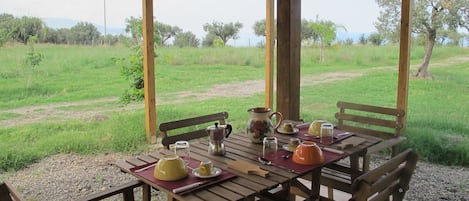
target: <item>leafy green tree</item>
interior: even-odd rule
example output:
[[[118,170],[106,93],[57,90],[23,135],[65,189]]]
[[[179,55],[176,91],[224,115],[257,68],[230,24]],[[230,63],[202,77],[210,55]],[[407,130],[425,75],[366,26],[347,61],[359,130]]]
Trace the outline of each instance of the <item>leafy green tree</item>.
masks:
[[[144,99],[144,84],[143,61],[143,57],[142,46],[138,45],[132,48],[132,52],[130,56],[126,59],[119,60],[125,63],[121,70],[121,75],[125,77],[125,79],[129,81],[129,86],[124,92],[120,99],[123,104],[127,104],[131,102],[140,101]]]
[[[93,45],[91,44],[96,44],[101,35],[100,33],[94,25],[88,22],[80,22],[70,28],[70,31],[71,39],[74,43],[79,44],[84,44],[84,45],[88,44]]]
[[[44,30],[45,30],[44,33],[45,31],[44,37],[42,42],[46,43],[57,44],[58,44],[57,42],[58,34],[57,30],[46,26]]]
[[[344,44],[348,46],[349,46],[353,45],[354,41],[353,38],[347,38],[346,40],[345,38]]]
[[[11,39],[13,34],[16,30],[17,29],[16,20],[14,16],[13,15],[4,13],[5,14],[0,14],[0,47],[2,47],[4,43],[5,43]]]
[[[70,44],[72,39],[71,38],[71,33],[70,29],[66,28],[61,28],[57,29],[57,43],[60,44]]]
[[[361,34],[359,38],[359,43],[363,45],[366,45],[367,43],[367,39],[365,35],[366,34]]]
[[[255,35],[260,36],[266,36],[266,20],[264,19],[262,20],[256,21],[254,25],[253,24],[253,28]],[[273,34],[275,39],[277,35],[277,27],[275,26],[277,22],[274,20],[274,32]]]
[[[131,17],[126,19],[126,27],[125,29],[126,33],[130,33],[131,36],[134,40],[135,44],[141,44],[143,40],[142,29],[142,19],[140,18],[135,18],[131,16]]]
[[[127,104],[131,102],[135,102],[143,100],[144,96],[144,92],[143,57],[143,50],[142,18],[137,18],[131,17],[130,19],[126,19],[126,32],[131,34],[133,39],[133,43],[131,47],[132,51],[129,57],[118,60],[120,62],[122,62],[121,75],[129,82],[129,86],[124,92],[120,99],[123,104]],[[154,47],[156,52],[156,44],[159,44],[160,38],[157,32],[156,27],[154,30]],[[124,38],[123,36],[119,36],[120,40]],[[158,25],[154,22],[154,28]],[[156,53],[155,55],[153,56],[157,57]]]
[[[225,45],[221,39],[219,38],[215,38],[213,41],[213,47],[220,48],[225,47]]]
[[[44,28],[44,24],[42,20],[38,18],[34,17],[28,17],[24,16],[18,20],[18,27],[13,34],[14,39],[25,44],[27,44],[29,40],[30,37],[35,35],[37,36],[42,35],[42,32]]]
[[[384,38],[381,34],[377,33],[373,33],[368,36],[368,41],[372,42],[370,43],[377,46],[378,46],[382,45],[384,42]]]
[[[198,47],[200,44],[200,42],[192,32],[188,31],[189,32],[183,32],[176,35],[174,40],[173,45],[181,48],[184,47]]]
[[[418,34],[424,34],[426,39],[425,46],[425,54],[422,63],[414,76],[425,78],[432,79],[432,75],[428,72],[428,68],[433,49],[436,42],[437,36],[440,33],[444,30],[451,30],[455,31],[459,27],[466,28],[469,32],[469,22],[468,18],[469,13],[468,8],[469,4],[467,0],[414,0],[412,20],[412,31]],[[379,15],[378,20],[375,25],[379,33],[383,35],[392,42],[397,42],[398,40],[400,29],[399,25],[401,13],[400,8],[401,4],[401,0],[376,0],[378,6],[382,8]]]
[[[214,41],[214,40],[218,38],[218,36],[217,36],[212,33],[207,33],[205,37],[203,38],[202,45],[204,47],[213,47]]]
[[[302,41],[309,40],[315,40],[316,38],[317,37],[313,35],[313,29],[312,29],[309,27],[310,23],[314,23],[306,19],[302,19],[301,22],[301,39]]]
[[[132,46],[137,45],[141,45],[143,41],[143,31],[142,33],[143,27],[142,22],[142,18],[137,18],[131,17],[126,19],[126,30],[125,28],[126,33],[130,33],[133,40],[133,44],[131,44]],[[159,31],[158,30],[158,25],[156,21],[154,21],[154,42],[161,45],[160,40],[161,40]]]
[[[159,36],[160,40],[160,44],[161,46],[165,46],[166,45],[166,41],[172,37],[174,37],[183,31],[182,30],[182,29],[176,26],[173,26],[169,25],[156,21],[155,22],[155,30],[158,32],[156,32]]]
[[[331,21],[322,20],[318,20],[315,22],[309,22],[306,27],[305,36],[310,36],[313,41],[318,43],[320,48],[320,62],[324,62],[325,60],[325,50],[326,46],[330,46],[332,42],[336,39],[336,35],[337,29],[343,27],[338,25]]]
[[[224,45],[226,45],[227,41],[230,39],[237,39],[238,37],[237,33],[238,34],[243,25],[240,22],[224,24],[224,23],[215,21],[210,24],[207,23],[203,25],[203,27],[204,31],[208,34],[212,34],[218,37],[222,40]]]
[[[36,51],[34,47],[38,39],[39,38],[35,35],[28,37],[29,51],[26,53],[24,62],[26,65],[27,66],[31,68],[31,72],[30,70],[29,73],[27,83],[27,88],[29,88],[32,78],[32,77],[35,72],[36,68],[40,63],[42,60],[44,56],[40,53]]]

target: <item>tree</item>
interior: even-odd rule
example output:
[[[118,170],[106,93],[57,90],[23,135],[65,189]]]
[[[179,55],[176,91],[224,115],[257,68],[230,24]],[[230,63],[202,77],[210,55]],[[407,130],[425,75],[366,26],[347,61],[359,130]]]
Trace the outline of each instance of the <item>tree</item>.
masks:
[[[41,19],[34,17],[29,17],[23,16],[19,21],[18,27],[13,34],[14,39],[25,44],[27,44],[29,40],[30,37],[35,35],[37,36],[42,35],[43,27],[44,29],[44,24]]]
[[[363,45],[366,45],[367,43],[367,39],[365,35],[366,34],[361,34],[359,38],[359,43]]]
[[[200,43],[199,39],[196,38],[195,34],[191,33],[193,32],[187,31],[189,32],[184,32],[177,34],[174,40],[173,45],[179,47],[198,47]]]
[[[306,19],[302,19],[301,22],[301,39],[302,41],[307,40],[315,40],[315,36],[313,36],[313,31],[309,26],[310,23],[314,23]]]
[[[35,72],[36,68],[41,62],[44,56],[40,53],[35,50],[34,47],[35,44],[38,39],[37,35],[33,35],[33,36],[28,37],[29,51],[27,52],[26,53],[24,62],[27,66],[31,68],[31,71],[29,71],[27,82],[27,89],[28,87],[29,89],[32,78],[32,77]]]
[[[226,45],[226,42],[230,39],[237,39],[239,30],[244,26],[240,22],[224,24],[224,23],[215,21],[210,24],[207,23],[203,25],[203,30],[209,34],[212,34],[218,37],[222,40],[224,45]]]
[[[70,44],[71,42],[71,33],[70,29],[66,28],[59,28],[61,29],[57,29],[57,43],[62,44]]]
[[[304,30],[305,37],[310,37],[314,42],[318,42],[320,49],[320,62],[324,62],[325,60],[325,50],[326,46],[330,46],[332,41],[336,40],[336,33],[338,28],[343,26],[339,26],[334,23],[335,22],[323,20],[318,20],[315,22],[310,22],[306,24],[305,32]]]
[[[267,36],[266,35],[266,20],[264,19],[262,20],[256,21],[252,28],[253,28],[255,35],[263,37]],[[275,40],[277,37],[277,27],[275,26],[276,22],[276,20],[274,20],[272,38]],[[258,47],[265,47],[265,41],[261,41],[258,43]]]
[[[156,21],[155,22],[155,28],[156,32],[159,36],[160,40],[160,44],[161,46],[165,46],[166,41],[172,37],[176,36],[177,35],[182,32],[182,29],[176,26],[173,26],[169,25]]]
[[[368,38],[368,41],[372,42],[370,43],[377,46],[383,45],[382,44],[384,43],[384,38],[381,34],[377,33],[371,33]]]
[[[143,40],[142,29],[142,19],[140,18],[135,18],[131,16],[131,17],[126,19],[126,27],[125,29],[126,33],[130,33],[131,36],[136,44],[141,44]]]
[[[142,18],[138,18],[130,17],[130,20],[128,17],[126,20],[126,30],[125,28],[126,33],[130,33],[134,43],[134,44],[131,45],[141,45],[143,41],[143,36],[142,29],[143,31],[142,24]],[[158,26],[156,20],[154,23],[154,42],[158,44],[159,44],[160,38],[160,36],[157,28]]]
[[[455,31],[459,27],[466,28],[469,32],[468,9],[468,0],[414,0],[412,22],[412,31],[418,34],[424,34],[425,38],[425,52],[422,63],[418,69],[415,75],[417,77],[432,79],[432,75],[428,71],[428,67],[432,53],[438,34],[445,30],[450,30]],[[399,26],[400,20],[400,12],[401,0],[375,0],[382,9],[375,25],[379,33],[383,34],[388,39],[392,42],[396,42],[400,32]]]
[[[11,39],[13,34],[17,28],[16,23],[17,25],[16,20],[14,16],[10,14],[6,14],[6,13],[0,15],[0,48],[5,43]]]
[[[253,24],[253,28],[255,35],[260,36],[266,36],[266,20],[264,19],[262,20],[256,21],[254,25]],[[276,22],[276,20],[274,20],[274,30],[273,37],[276,38],[277,34],[277,27],[275,26]]]
[[[209,33],[203,38],[202,45],[204,47],[213,47],[213,41],[217,38],[219,37],[213,34],[214,33]]]
[[[71,40],[77,44],[92,44],[96,43],[98,39],[99,39],[101,34],[93,24],[86,22],[80,22],[70,28]]]

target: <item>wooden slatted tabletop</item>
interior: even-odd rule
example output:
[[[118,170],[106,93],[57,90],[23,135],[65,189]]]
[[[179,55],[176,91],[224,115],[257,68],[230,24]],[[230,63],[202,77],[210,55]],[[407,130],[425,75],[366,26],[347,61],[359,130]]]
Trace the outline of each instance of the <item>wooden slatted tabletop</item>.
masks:
[[[161,191],[178,200],[254,200],[256,196],[266,195],[268,191],[281,186],[285,189],[289,189],[290,184],[295,183],[296,179],[306,174],[313,173],[317,180],[311,188],[315,190],[309,193],[319,197],[319,176],[321,168],[317,168],[307,173],[299,174],[274,166],[262,165],[254,159],[262,153],[262,144],[252,144],[245,133],[233,133],[225,141],[226,156],[217,156],[208,154],[208,140],[204,138],[190,142],[190,157],[199,160],[210,159],[214,166],[230,172],[236,175],[236,177],[183,195],[176,194],[166,189],[159,186],[129,170],[134,167],[156,162],[161,158],[169,154],[174,154],[174,152],[166,149],[152,152],[148,154],[122,160],[116,161],[115,165],[123,171],[133,175],[147,184]],[[266,178],[255,175],[246,174],[229,168],[228,163],[235,160],[242,160],[257,165],[264,170],[269,171],[269,175]],[[366,139],[366,142],[358,146],[345,150],[348,155],[365,151],[367,147],[377,143],[376,139]],[[279,146],[288,142],[291,136],[287,135],[276,134],[279,140]],[[275,195],[276,200],[289,200],[288,190],[284,190],[283,194],[279,193]]]

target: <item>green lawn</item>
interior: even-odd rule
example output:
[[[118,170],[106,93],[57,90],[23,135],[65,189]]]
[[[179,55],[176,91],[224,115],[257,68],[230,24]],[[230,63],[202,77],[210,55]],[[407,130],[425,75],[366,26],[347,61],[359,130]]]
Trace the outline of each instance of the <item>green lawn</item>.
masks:
[[[2,112],[5,110],[20,107],[81,100],[91,100],[100,98],[119,97],[127,87],[127,81],[120,75],[121,59],[130,55],[130,50],[124,46],[112,47],[93,47],[38,45],[35,49],[44,55],[44,59],[34,72],[23,65],[23,60],[27,47],[20,45],[0,47],[0,120],[16,118],[18,114]],[[238,83],[247,81],[264,79],[264,50],[257,48],[182,49],[178,48],[159,48],[157,52],[156,65],[156,80],[157,96],[164,97],[165,104],[157,105],[158,122],[161,122],[219,111],[229,111],[229,121],[234,127],[235,131],[243,131],[248,117],[247,109],[264,104],[263,92],[246,97],[219,97],[203,100],[190,97],[179,100],[176,92],[204,92],[208,89],[224,83]],[[469,103],[468,62],[453,59],[467,55],[469,50],[452,47],[437,47],[434,51],[430,71],[435,77],[434,81],[415,79],[410,80],[408,118],[406,134],[408,138],[404,146],[416,149],[424,160],[444,164],[469,165]],[[330,73],[357,73],[361,76],[301,86],[301,117],[308,122],[319,118],[334,121],[333,115],[337,110],[335,103],[339,100],[394,107],[396,99],[398,47],[350,46],[352,47],[332,47],[326,51],[326,63],[317,63],[318,51],[313,49],[302,49],[301,71],[303,79]],[[107,119],[100,121],[69,120],[64,122],[48,123],[36,123],[0,129],[0,170],[12,170],[22,168],[38,159],[52,154],[73,152],[85,154],[105,152],[128,152],[137,153],[146,150],[144,119],[143,110],[138,109],[130,111],[106,112]],[[412,49],[411,64],[419,64],[423,53],[423,47],[417,47]],[[122,107],[117,101],[84,108],[91,110],[98,108],[112,109]],[[67,111],[83,110],[79,105],[61,108]],[[32,74],[30,79],[31,85],[27,88],[28,74]]]

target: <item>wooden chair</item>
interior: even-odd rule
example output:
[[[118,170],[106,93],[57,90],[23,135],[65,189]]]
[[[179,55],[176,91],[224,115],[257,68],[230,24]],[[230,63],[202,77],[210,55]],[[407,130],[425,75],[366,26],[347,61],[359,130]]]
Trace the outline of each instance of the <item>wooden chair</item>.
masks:
[[[374,137],[381,138],[382,142],[367,149],[366,153],[356,156],[350,157],[350,163],[345,164],[343,163],[337,163],[330,165],[323,169],[321,179],[321,184],[328,187],[329,198],[333,199],[332,188],[351,193],[351,187],[352,181],[362,173],[369,171],[369,162],[372,155],[384,150],[390,149],[391,157],[397,155],[399,144],[406,139],[402,135],[403,123],[405,112],[399,109],[344,102],[340,101],[336,104],[339,109],[335,116],[338,121],[337,126],[338,129],[354,132]],[[349,167],[351,163],[358,164],[361,158],[362,164],[360,168],[360,172],[354,171]]]
[[[24,200],[17,191],[13,188],[6,182],[2,182],[1,184],[0,182],[0,201],[20,201]]]
[[[201,116],[179,120],[169,122],[161,123],[159,129],[162,135],[162,144],[169,150],[169,145],[174,143],[180,140],[188,140],[200,138],[208,136],[206,132],[206,127],[200,128],[191,129],[190,131],[183,131],[179,130],[179,133],[174,133],[171,135],[169,135],[169,131],[174,131],[182,128],[191,127],[202,124],[207,123],[213,123],[218,121],[219,125],[223,125],[227,123],[225,121],[229,116],[227,112],[221,112],[217,113]]]
[[[147,201],[151,200],[150,195],[150,187],[147,185],[143,185],[143,182],[142,182],[138,180],[132,180],[132,181],[119,185],[101,192],[94,193],[80,199],[78,200],[83,201],[96,201],[103,200],[110,197],[115,195],[122,194],[123,201],[133,201],[135,200],[134,193],[134,189],[140,187],[141,185],[142,189],[142,200]]]
[[[393,201],[402,201],[406,192],[409,188],[409,183],[412,175],[415,169],[418,158],[416,153],[410,149],[409,149],[394,157],[382,165],[362,175],[355,179],[352,185],[352,198],[348,201],[366,201],[370,200],[375,201],[389,201],[391,196]]]

